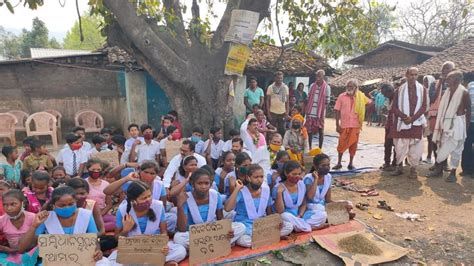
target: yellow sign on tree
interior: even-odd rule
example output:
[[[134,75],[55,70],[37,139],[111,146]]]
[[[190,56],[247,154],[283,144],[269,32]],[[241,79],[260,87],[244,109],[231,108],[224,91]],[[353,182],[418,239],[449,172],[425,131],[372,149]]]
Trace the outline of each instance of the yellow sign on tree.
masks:
[[[225,72],[223,72],[227,75],[235,75],[242,76],[247,62],[249,58],[251,49],[245,45],[232,43],[230,47],[226,62],[225,68]]]

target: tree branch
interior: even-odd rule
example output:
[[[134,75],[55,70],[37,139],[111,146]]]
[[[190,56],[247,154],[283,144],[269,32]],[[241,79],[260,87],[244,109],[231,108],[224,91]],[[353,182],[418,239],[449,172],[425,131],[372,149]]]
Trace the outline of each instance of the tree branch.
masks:
[[[152,30],[144,18],[138,17],[134,8],[130,2],[126,0],[104,0],[104,4],[115,16],[116,20],[126,37],[133,42],[133,45],[152,62],[153,62],[160,72],[167,76],[171,80],[180,84],[187,84],[190,80],[188,75],[182,75],[183,72],[188,72],[189,66],[188,62],[183,59],[183,55],[178,55],[164,43],[162,39]]]
[[[163,0],[163,3],[165,7],[166,12],[170,15],[166,15],[165,18],[167,25],[174,30],[174,31],[177,35],[177,38],[181,43],[186,44],[187,42],[186,37],[186,33],[184,25],[184,22],[180,6],[180,1],[178,0]],[[173,17],[168,16],[173,14]]]

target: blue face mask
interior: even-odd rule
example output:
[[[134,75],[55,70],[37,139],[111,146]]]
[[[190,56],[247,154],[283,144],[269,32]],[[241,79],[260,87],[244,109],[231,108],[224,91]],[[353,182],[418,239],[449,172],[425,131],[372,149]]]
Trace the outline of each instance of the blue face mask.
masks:
[[[58,207],[54,208],[54,212],[60,217],[64,218],[68,218],[72,216],[75,212],[77,210],[77,206],[75,205],[73,205],[71,206],[59,208]]]
[[[191,141],[195,143],[199,143],[197,142],[201,141],[201,138],[197,136],[193,136],[195,135],[191,136]]]

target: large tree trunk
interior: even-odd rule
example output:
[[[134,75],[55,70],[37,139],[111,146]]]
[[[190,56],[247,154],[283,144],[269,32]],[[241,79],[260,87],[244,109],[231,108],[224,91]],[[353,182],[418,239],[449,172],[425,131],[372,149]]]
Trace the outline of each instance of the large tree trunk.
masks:
[[[260,21],[268,14],[269,0],[252,1],[248,0],[229,0],[228,6],[214,35],[211,48],[199,42],[199,38],[191,31],[188,38],[180,33],[185,34],[183,24],[175,21],[168,26],[174,28],[176,36],[158,27],[156,22],[150,21],[146,18],[137,16],[135,8],[128,0],[104,0],[104,4],[114,15],[116,22],[108,26],[107,31],[109,44],[117,45],[132,54],[140,65],[148,72],[163,89],[170,100],[172,106],[178,113],[183,125],[185,135],[189,135],[193,127],[200,126],[206,131],[212,126],[219,126],[227,131],[233,127],[232,96],[229,95],[229,86],[232,78],[224,75],[224,66],[229,46],[224,43],[223,38],[229,27],[231,10],[238,8],[260,12]],[[179,0],[165,0],[164,4],[178,13]],[[197,1],[193,1],[193,16],[199,16]]]

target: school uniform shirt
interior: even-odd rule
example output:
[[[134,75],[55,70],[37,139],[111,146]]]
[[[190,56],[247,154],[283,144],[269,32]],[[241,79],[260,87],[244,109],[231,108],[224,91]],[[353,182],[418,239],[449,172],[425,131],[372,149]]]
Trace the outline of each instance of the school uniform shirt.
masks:
[[[181,154],[177,154],[169,163],[169,164],[165,172],[163,177],[163,181],[165,188],[169,188],[173,177],[178,170],[181,162],[183,158]],[[192,154],[197,160],[197,167],[201,167],[207,164],[206,159],[202,156],[196,153]]]
[[[133,144],[137,139],[141,141],[142,142],[144,142],[144,138],[142,137],[132,138],[132,137],[128,139],[127,139],[124,145],[125,149],[132,149],[130,148],[134,145]]]
[[[195,144],[195,152],[202,155],[203,154],[204,154],[206,150],[206,145],[205,147],[204,141],[200,140],[196,143]],[[188,139],[188,140],[192,141],[191,137],[190,137],[186,139]]]
[[[224,145],[224,141],[220,140],[219,140],[217,144],[213,141],[211,143],[210,154],[211,158],[216,160],[219,159],[220,156],[222,152],[222,149]],[[208,146],[209,145],[209,141],[212,141],[208,139],[204,145],[206,151]]]
[[[138,225],[142,234],[144,234],[146,229],[147,224],[149,219],[148,215],[144,215],[146,216],[138,217]],[[119,209],[116,214],[116,228],[123,228],[123,215]],[[159,219],[159,220],[164,222],[165,220],[165,212],[164,208],[162,208],[161,215]],[[160,234],[160,229],[161,228],[157,227],[156,231],[151,234],[155,235]]]
[[[81,149],[79,150],[84,150],[82,151],[87,152],[92,149],[92,145],[88,142],[87,141],[83,141],[82,144]],[[64,148],[68,148],[69,146],[70,145],[66,144],[62,147]]]
[[[86,233],[98,233],[98,231],[93,215],[90,215],[90,217],[87,228]],[[35,235],[38,236],[42,234],[46,234],[48,233],[46,227],[44,223],[42,223],[35,231]],[[73,225],[69,227],[62,227],[65,234],[70,235],[74,234],[74,225]],[[77,220],[74,222],[78,222]]]
[[[232,139],[228,139],[230,140],[225,141],[223,146],[222,148],[222,152],[226,152],[231,150],[232,148]],[[244,142],[243,147],[243,152],[245,152],[251,156],[252,154],[247,148],[246,144]]]
[[[207,220],[209,209],[209,202],[208,204],[198,205],[198,210],[203,221],[206,222]],[[188,219],[188,228],[192,225],[196,224],[193,219],[190,211],[187,202],[183,205],[183,210],[186,215]],[[221,210],[224,208],[223,203],[221,197],[217,197],[217,204],[216,211]]]
[[[240,222],[244,224],[246,228],[246,234],[248,235],[252,235],[253,225],[253,220],[249,218],[242,191],[239,191],[236,201],[236,205],[235,209],[236,213],[234,220],[236,222]],[[259,210],[261,195],[257,198],[253,198],[253,203],[257,211]],[[272,199],[271,195],[269,195],[267,204],[265,207],[265,213],[264,217],[266,214],[266,209],[268,206],[272,206]]]
[[[137,162],[140,163],[144,161],[149,160],[155,161],[157,155],[161,154],[160,153],[160,143],[154,140],[151,140],[150,144],[146,144],[144,140],[141,144],[135,146],[135,150],[137,155]]]
[[[13,181],[17,183],[20,183],[20,179],[21,177],[20,173],[22,168],[22,162],[19,160],[15,162],[14,166],[11,165],[7,163],[4,163],[0,164],[0,176],[3,176],[4,179],[8,181]]]
[[[80,165],[86,163],[88,159],[87,154],[85,150],[81,149],[74,151],[69,148],[69,145],[61,150],[56,159],[57,163],[62,163],[66,171],[66,174],[70,176],[75,176],[79,170]],[[75,166],[76,173],[74,173],[74,164]]]
[[[298,198],[298,194],[301,193],[303,197],[303,202],[306,195],[306,186],[305,188],[303,181],[299,181],[298,183],[298,191],[294,193],[289,193],[290,195],[291,200],[293,204],[297,204]],[[285,195],[283,195],[283,200],[285,207],[284,212],[287,212],[297,217],[299,209],[299,205],[295,208],[288,207],[285,201]],[[302,218],[305,220],[307,220],[315,213],[311,210],[306,210],[306,211]],[[278,191],[278,186],[275,186],[272,190],[272,198],[275,202],[277,197]],[[282,183],[278,184],[281,185],[285,185]],[[302,191],[300,193],[300,187]],[[304,185],[300,185],[299,186],[300,183]],[[287,192],[282,192],[285,193]]]

